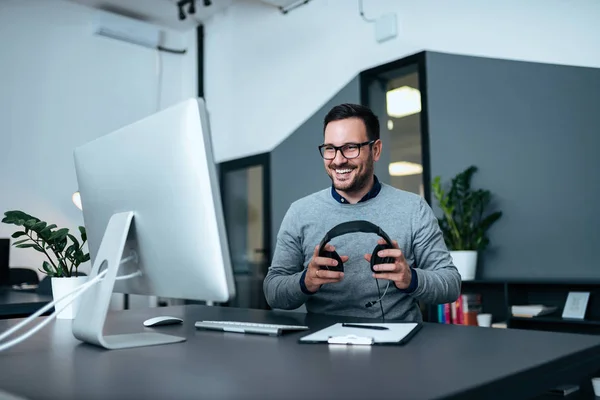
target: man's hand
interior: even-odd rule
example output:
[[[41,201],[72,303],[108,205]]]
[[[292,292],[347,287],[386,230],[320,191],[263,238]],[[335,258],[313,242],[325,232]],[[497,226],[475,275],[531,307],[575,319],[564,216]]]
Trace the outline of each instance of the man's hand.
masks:
[[[375,265],[374,270],[379,272],[373,274],[373,278],[391,280],[400,289],[405,289],[409,287],[412,279],[412,273],[408,264],[402,252],[399,248],[397,241],[392,241],[393,249],[389,249],[381,250],[378,254],[379,257],[392,257],[395,259],[394,263],[388,264],[383,264]],[[365,258],[370,264],[371,254],[365,254]],[[387,243],[384,239],[380,239],[377,243],[382,245]]]
[[[308,291],[313,292],[319,291],[322,284],[339,282],[343,279],[344,273],[336,271],[322,270],[321,267],[330,266],[337,266],[337,261],[331,258],[325,257],[319,257],[319,246],[317,245],[314,251],[313,256],[307,268],[307,271],[305,277],[305,284]],[[324,248],[328,251],[335,251],[335,247],[329,244]],[[340,256],[343,262],[348,261],[348,256]]]

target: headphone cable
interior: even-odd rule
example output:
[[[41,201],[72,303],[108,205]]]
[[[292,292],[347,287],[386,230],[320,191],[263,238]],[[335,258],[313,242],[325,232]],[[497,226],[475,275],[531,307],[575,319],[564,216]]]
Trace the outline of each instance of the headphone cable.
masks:
[[[382,304],[382,298],[378,281],[378,279],[375,279],[377,287],[379,299],[378,301],[380,305],[381,312],[382,318],[382,322],[385,323],[385,316]],[[386,287],[386,291],[387,293],[387,289]],[[384,294],[385,296],[385,291]]]

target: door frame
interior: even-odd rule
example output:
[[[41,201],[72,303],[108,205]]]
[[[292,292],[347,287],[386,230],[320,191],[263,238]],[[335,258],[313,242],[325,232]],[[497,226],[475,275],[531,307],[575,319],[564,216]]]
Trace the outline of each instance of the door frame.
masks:
[[[272,251],[271,246],[271,186],[270,177],[271,173],[270,166],[270,153],[262,153],[238,159],[223,162],[218,165],[219,182],[223,209],[225,210],[227,195],[224,190],[225,186],[225,178],[227,173],[256,166],[262,166],[263,198],[263,239],[265,251],[264,257],[268,265],[270,264]],[[227,219],[226,215],[223,216]]]
[[[420,116],[421,138],[421,151],[423,170],[423,183],[424,199],[432,206],[431,191],[431,174],[429,142],[429,128],[427,86],[426,52],[424,51],[400,59],[365,70],[359,73],[360,103],[369,107],[369,86],[373,83],[383,79],[380,75],[405,69],[411,66],[416,66],[418,75],[419,87],[421,95],[421,109]]]

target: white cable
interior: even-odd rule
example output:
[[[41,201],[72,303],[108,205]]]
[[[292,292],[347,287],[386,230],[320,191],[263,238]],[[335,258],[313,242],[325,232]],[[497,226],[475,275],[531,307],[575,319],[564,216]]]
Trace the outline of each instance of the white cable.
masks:
[[[106,271],[103,272],[90,281],[82,285],[59,299],[51,303],[39,310],[31,316],[0,336],[0,340],[2,340],[20,328],[31,322],[39,315],[56,303],[71,295],[75,294],[75,297],[69,301],[59,310],[57,310],[49,316],[44,321],[22,335],[4,344],[0,345],[0,351],[3,351],[25,340],[34,334],[50,322],[67,306],[89,288],[99,281],[99,277],[104,275]]]
[[[371,19],[366,17],[363,10],[363,0],[358,0],[359,13],[362,18],[367,22],[371,23],[376,21],[375,19]]]
[[[0,335],[0,342],[13,333],[34,320],[45,312],[64,299],[82,290],[87,290],[87,287],[91,286],[101,279],[108,271],[104,270],[91,280],[90,280],[61,297],[46,305],[37,311],[26,319],[7,331]],[[135,254],[121,260],[120,265],[132,260],[137,260],[137,255]],[[128,279],[142,273],[138,271],[135,273],[116,278],[115,280]],[[71,303],[70,300],[61,310]],[[77,294],[73,301],[81,294]],[[52,318],[53,313],[47,318]]]
[[[386,290],[385,288],[383,295],[381,295],[381,297],[375,302],[380,302],[383,298],[387,292],[388,289],[390,285],[390,281],[388,281],[386,286]]]
[[[105,270],[90,281],[74,290],[73,291],[50,304],[56,303],[69,296],[74,295],[74,297],[67,302],[60,310],[56,310],[41,323],[29,331],[7,343],[0,345],[0,351],[3,351],[24,341],[41,329],[54,319],[67,306],[100,280],[99,278],[106,274],[107,270]],[[3,334],[0,340],[5,338],[23,326],[30,322],[34,316],[32,315],[27,319]],[[138,272],[115,278],[119,280],[132,278],[141,274],[141,271],[136,271]]]
[[[0,335],[0,342],[18,330],[26,325],[64,299],[70,296],[74,295],[74,297],[64,304],[60,310],[56,310],[41,323],[34,328],[22,335],[0,346],[0,352],[25,340],[45,326],[51,321],[64,309],[91,287],[102,279],[108,270],[106,269],[100,273],[91,280],[85,283],[58,299],[48,304],[12,328]],[[139,270],[133,273],[115,278],[117,280],[131,279],[142,274]],[[134,255],[121,260],[120,264],[126,263],[132,259],[136,259],[137,255]]]

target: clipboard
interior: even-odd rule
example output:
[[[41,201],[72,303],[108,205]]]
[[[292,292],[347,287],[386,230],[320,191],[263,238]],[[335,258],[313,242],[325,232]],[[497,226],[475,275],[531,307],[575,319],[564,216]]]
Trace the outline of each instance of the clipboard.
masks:
[[[304,344],[325,344],[360,345],[403,345],[409,342],[418,332],[422,327],[422,323],[410,322],[403,322],[399,323],[369,323],[361,324],[355,323],[351,325],[377,326],[389,328],[386,330],[381,330],[350,327],[346,327],[341,323],[337,323],[328,327],[308,335],[301,337],[298,342]]]

